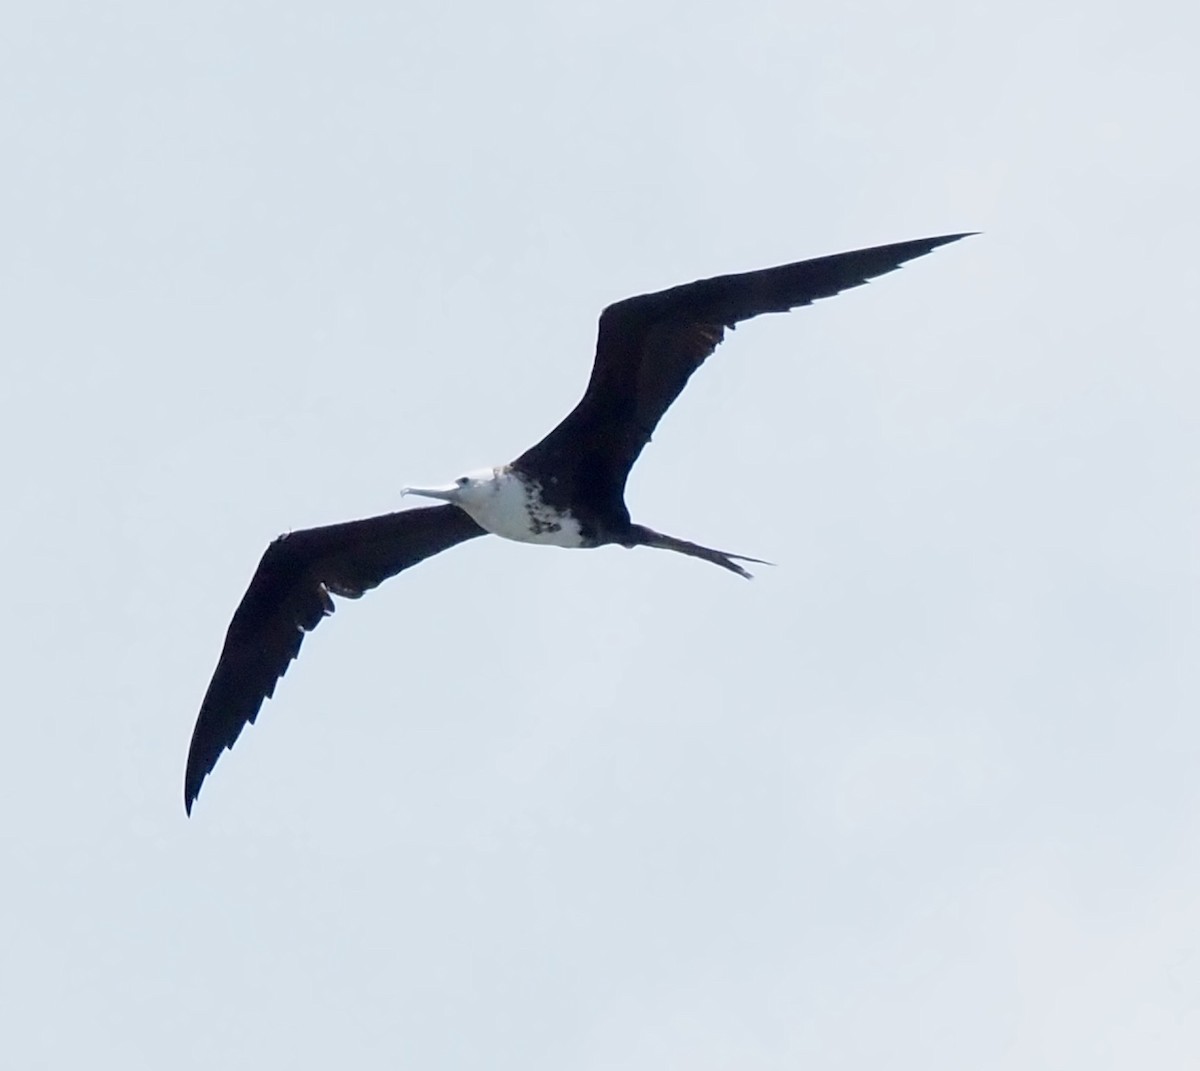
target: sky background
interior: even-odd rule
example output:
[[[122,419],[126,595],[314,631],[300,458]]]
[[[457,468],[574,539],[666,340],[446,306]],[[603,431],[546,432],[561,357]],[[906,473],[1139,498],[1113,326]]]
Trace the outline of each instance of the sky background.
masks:
[[[1200,366],[1197,349],[1200,15],[1188,3],[505,3],[48,3],[8,5],[0,19],[0,466],[4,486],[3,751],[0,755],[0,1042],[8,1068],[716,1069],[1185,1069],[1200,1062]],[[267,541],[282,531],[393,510],[400,490],[510,459],[549,430],[583,390],[601,307],[639,291],[846,249],[960,230],[984,231],[864,288],[741,328],[694,379],[636,468],[628,493],[634,518],[668,533],[775,561],[750,584],[681,555],[610,548],[586,554],[481,539],[426,563],[327,620],[185,818],[180,794],[188,737],[230,617]]]

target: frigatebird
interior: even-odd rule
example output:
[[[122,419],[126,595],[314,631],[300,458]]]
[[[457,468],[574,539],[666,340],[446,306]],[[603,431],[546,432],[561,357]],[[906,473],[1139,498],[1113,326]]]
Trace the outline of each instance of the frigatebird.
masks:
[[[334,610],[333,595],[356,598],[399,572],[459,543],[489,533],[515,541],[588,549],[609,544],[667,549],[710,562],[746,578],[751,576],[740,562],[766,564],[759,560],[702,546],[632,523],[624,498],[626,478],[661,418],[693,374],[724,338],[725,331],[759,314],[784,312],[867,282],[943,245],[968,236],[964,233],[880,246],[743,273],[710,278],[620,301],[602,311],[592,374],[582,398],[557,428],[511,463],[464,475],[446,486],[401,491],[446,503],[285,534],[269,544],[235,613],[194,729],[185,773],[185,808],[189,814],[206,776],[257,713],[301,648],[303,636]]]

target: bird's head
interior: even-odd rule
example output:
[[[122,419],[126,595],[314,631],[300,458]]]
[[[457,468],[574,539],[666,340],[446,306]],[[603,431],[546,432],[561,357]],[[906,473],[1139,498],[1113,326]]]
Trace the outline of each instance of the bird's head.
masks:
[[[413,495],[437,499],[456,504],[463,508],[481,502],[495,493],[497,485],[497,472],[494,468],[465,474],[449,484],[440,487],[428,488],[404,487],[401,492],[402,495]]]

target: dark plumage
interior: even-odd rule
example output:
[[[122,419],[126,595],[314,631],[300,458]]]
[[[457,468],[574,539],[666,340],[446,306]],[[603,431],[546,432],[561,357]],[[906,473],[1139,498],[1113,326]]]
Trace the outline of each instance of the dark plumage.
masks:
[[[334,610],[331,594],[355,598],[408,567],[461,542],[492,531],[513,539],[569,546],[652,546],[698,557],[745,576],[739,561],[757,561],[693,544],[632,523],[623,498],[627,476],[658,423],[693,374],[737,323],[765,313],[786,311],[865,283],[966,234],[956,234],[871,248],[746,273],[711,278],[618,302],[602,312],[593,371],[581,401],[555,429],[512,463],[477,477],[464,477],[447,488],[421,492],[449,503],[292,533],[270,543],[232,620],[214,675],[202,703],[189,750],[184,792],[188,812],[223,750],[232,747],[244,725],[252,721],[300,648],[303,636]]]
[[[465,540],[487,534],[470,516],[450,504],[413,509],[372,518],[299,531],[279,537],[268,546],[228,628],[221,656],[204,698],[192,738],[185,778],[185,805],[189,812],[203,782],[224,749],[232,747],[245,724],[254,722],[264,699],[273,695],[276,683],[299,652],[303,636],[334,610],[331,593],[355,599],[402,570]]]

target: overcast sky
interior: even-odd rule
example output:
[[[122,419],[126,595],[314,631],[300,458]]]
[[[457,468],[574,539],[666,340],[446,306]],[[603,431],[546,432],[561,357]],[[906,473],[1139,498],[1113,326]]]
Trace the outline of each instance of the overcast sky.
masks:
[[[1200,17],[1188,3],[504,3],[50,3],[9,5],[0,19],[0,453],[5,491],[0,916],[0,1047],[11,1068],[710,1070],[1194,1069],[1200,1059],[1200,357],[1197,346]],[[192,724],[231,615],[266,543],[281,531],[397,509],[400,490],[510,459],[555,424],[582,391],[603,304],[704,276],[960,229],[985,232],[817,307],[744,325],[693,380],[632,476],[634,519],[675,535],[777,562],[748,583],[695,560],[648,550],[580,553],[481,539],[421,565],[325,622],[185,819],[181,779]]]

